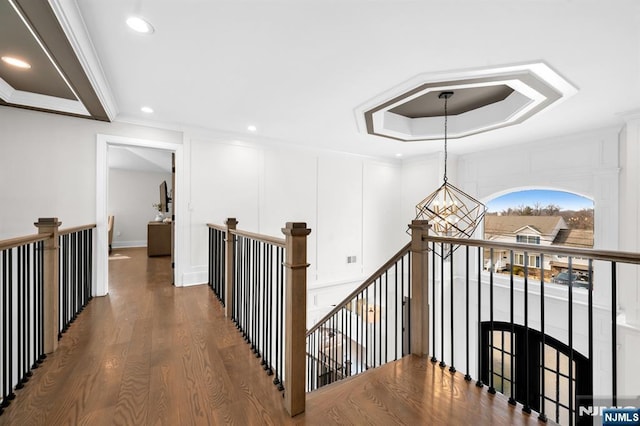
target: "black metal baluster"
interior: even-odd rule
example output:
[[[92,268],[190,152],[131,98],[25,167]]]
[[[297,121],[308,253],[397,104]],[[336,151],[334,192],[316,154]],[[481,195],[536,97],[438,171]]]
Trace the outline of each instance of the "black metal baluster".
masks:
[[[572,269],[572,257],[568,256],[568,272],[569,276],[568,291],[568,335],[569,357],[569,378],[568,382],[569,390],[568,388],[569,410],[569,426],[574,425],[574,408],[573,387],[573,363],[574,359],[573,338],[573,281],[572,277],[573,273]]]
[[[215,266],[216,248],[217,250],[216,238],[216,234],[215,229],[209,228],[209,284],[211,288],[217,296],[219,296],[217,292],[215,276],[216,276]]]
[[[482,338],[481,315],[481,306],[482,308],[481,299],[481,282],[482,260],[482,252],[481,254],[482,247],[478,246],[478,254],[477,277],[477,306],[478,310],[477,315],[477,332],[478,364],[477,368],[478,374],[478,378],[476,382],[476,387],[483,387],[484,385],[482,378]]]
[[[39,242],[33,244],[34,268],[33,302],[33,307],[34,311],[33,316],[34,320],[33,337],[34,346],[33,353],[33,361],[32,369],[39,368],[39,356],[41,352],[40,339],[41,323],[40,308],[41,300],[40,295],[41,271],[42,265],[40,261],[40,256],[41,252]]]
[[[39,262],[40,266],[39,285],[39,292],[40,306],[39,304],[40,328],[39,339],[40,343],[39,345],[40,351],[38,359],[38,363],[42,363],[46,357],[44,349],[44,244],[41,240],[39,243]]]
[[[70,323],[74,322],[76,315],[76,307],[77,309],[76,300],[77,272],[76,268],[77,266],[77,236],[75,233],[70,235],[71,243],[71,251],[70,255],[71,267],[71,271],[70,300]]]
[[[435,298],[436,296],[435,288],[436,284],[436,243],[432,242],[431,246],[432,260],[431,266],[432,276],[432,281],[431,288],[432,292],[431,303],[432,307],[431,320],[431,329],[432,343],[431,347],[432,353],[431,362],[437,362],[437,358],[435,353],[436,347],[436,306],[437,306]]]
[[[32,333],[31,328],[31,316],[32,312],[31,305],[31,287],[32,283],[31,276],[31,245],[24,245],[24,268],[25,290],[24,308],[25,312],[25,324],[24,337],[25,341],[24,364],[25,376],[28,378],[32,376],[30,369],[31,363],[31,337]]]
[[[617,264],[614,260],[611,264],[611,286],[612,284],[611,293],[611,321],[612,343],[612,406],[617,406]]]
[[[489,296],[490,300],[489,307],[490,322],[489,337],[489,354],[488,358],[489,372],[489,385],[488,392],[491,394],[495,394],[496,390],[494,386],[493,353],[494,341],[493,342],[494,334],[494,249],[490,247],[490,259],[489,282]]]
[[[24,306],[24,282],[23,247],[17,247],[17,287],[18,291],[17,314],[18,318],[17,325],[17,375],[18,383],[15,388],[21,390],[24,386],[25,380],[23,363],[24,357],[24,342],[25,319],[24,315],[25,311]]]
[[[11,313],[10,306],[12,305],[11,296],[11,284],[8,278],[8,272],[9,266],[7,260],[7,255],[10,249],[2,251],[2,260],[0,264],[2,275],[2,320],[3,324],[2,343],[3,378],[2,389],[2,402],[0,409],[7,407],[10,401],[8,397],[11,393],[12,388],[10,372],[11,370],[10,364],[11,360],[10,354],[12,346],[10,341],[11,319]]]
[[[408,334],[407,332],[408,340],[408,353],[411,353],[411,320],[410,322],[411,314],[411,305],[409,302],[408,311],[408,319],[409,317],[408,326]],[[407,280],[407,292],[409,300],[413,297],[411,290],[412,285],[411,284],[411,273],[408,273]],[[408,265],[407,270],[411,272],[411,252],[408,253],[407,260]]]
[[[529,276],[528,263],[528,253],[526,250],[524,253],[524,314],[525,340],[525,366],[526,370],[525,379],[525,400],[523,406],[522,411],[529,414],[531,413],[530,402],[530,367],[529,344],[528,310],[528,280]]]
[[[470,284],[470,267],[469,263],[470,257],[470,252],[469,247],[467,244],[465,247],[466,260],[465,263],[465,333],[466,343],[465,347],[466,363],[466,373],[464,378],[466,382],[472,380],[470,373],[470,328],[469,324],[470,318],[469,316],[470,308],[469,300],[470,296],[469,292]]]
[[[445,342],[444,329],[444,306],[445,308],[444,299],[444,252],[445,248],[443,242],[440,245],[440,253],[442,254],[440,257],[440,349],[441,347],[440,358],[441,360],[439,364],[440,367],[443,368],[447,365],[444,360],[444,346]]]
[[[402,307],[402,302],[398,303],[398,299],[400,294],[398,287],[398,263],[396,263],[395,274],[395,294],[394,292],[395,300],[395,311],[396,316],[395,329],[395,338],[394,355],[396,359],[399,359],[398,352],[398,340],[402,345],[403,326],[400,320],[400,315]],[[404,273],[404,259],[400,259],[401,277]],[[400,339],[398,339],[398,334],[400,334]],[[402,355],[402,348],[400,352]]]
[[[276,370],[273,382],[275,385],[279,385],[280,383],[279,377],[281,373],[279,365],[281,342],[279,338],[280,334],[280,325],[279,321],[280,303],[279,291],[280,281],[279,264],[281,260],[280,255],[280,248],[276,248],[276,267],[277,265],[276,273],[275,294],[276,298],[275,303],[275,351],[274,365]]]
[[[454,366],[454,259],[453,248],[451,248],[450,257],[449,267],[450,271],[450,329],[451,363],[449,370],[451,373],[455,373],[456,369]]]
[[[283,335],[284,329],[284,278],[284,249],[280,248],[280,261],[278,265],[280,272],[280,284],[279,282],[280,290],[280,308],[279,312],[280,318],[280,330],[279,328],[281,346],[280,350],[279,365],[280,377],[283,378],[284,377],[283,364],[283,359],[284,339]],[[279,390],[283,391],[284,389],[283,380],[280,380],[278,387]]]
[[[540,357],[541,361],[540,372],[541,383],[540,412],[538,419],[541,421],[546,423],[548,419],[545,412],[545,348],[546,341],[545,326],[545,297],[544,264],[544,254],[540,253],[540,272],[541,276],[540,291],[540,308],[541,336]],[[513,381],[513,354],[512,357],[511,375]],[[512,355],[513,353],[513,336],[512,338]],[[589,333],[591,333],[591,325],[589,325]]]
[[[93,229],[88,234],[88,267],[87,274],[89,278],[87,286],[87,296],[88,294],[87,303],[92,299],[92,294],[93,288],[92,284],[93,280],[93,242],[92,244],[93,238]]]
[[[266,338],[267,346],[264,352],[264,368],[270,377],[273,373],[271,368],[272,356],[272,331],[273,325],[272,320],[273,316],[272,309],[273,295],[272,291],[273,285],[273,246],[269,245],[268,248],[267,261],[269,270],[267,283],[266,284],[266,301],[267,305],[266,322]],[[307,352],[311,354],[311,351]]]
[[[368,326],[372,328],[372,337],[373,341],[371,350],[372,356],[372,367],[377,367],[378,365],[376,361],[376,331],[377,325],[376,316],[378,308],[376,304],[377,300],[377,286],[378,278],[373,283],[373,305],[369,305],[373,315],[369,322],[370,326]]]
[[[366,296],[364,297],[364,301],[366,305],[363,319],[365,324],[364,336],[365,348],[366,346],[365,355],[365,369],[368,370],[369,368],[369,354],[370,350],[369,337],[369,333],[368,314],[370,299],[369,294],[370,286],[366,288]]]
[[[590,383],[593,379],[593,363],[593,346],[594,342],[593,337],[593,260],[589,258],[588,263],[588,354],[590,371],[588,372]],[[588,405],[593,406],[593,398],[594,397],[590,396],[589,400],[585,401]]]
[[[385,359],[384,363],[388,362],[388,338],[389,334],[388,325],[389,321],[388,312],[388,274],[386,270],[385,272],[385,310],[385,340],[384,353]],[[395,268],[397,268],[397,264],[396,262]]]
[[[68,285],[69,281],[68,254],[68,250],[69,246],[68,241],[68,234],[62,237],[63,241],[63,249],[61,255],[63,259],[63,279],[61,284],[63,287],[63,296],[60,302],[63,307],[61,310],[62,314],[61,333],[65,333],[67,329],[68,313]],[[62,336],[59,334],[59,338]]]
[[[362,306],[360,302],[360,292],[356,296],[356,303],[354,307],[356,314],[356,320],[359,316],[360,319],[359,324],[356,321],[356,356],[358,359],[358,373],[361,373],[363,371],[362,364],[362,333],[361,335],[362,327]]]
[[[236,236],[235,238],[238,243],[238,247],[236,251],[236,266],[238,270],[237,277],[237,282],[235,283],[235,287],[237,294],[237,326],[244,338],[244,330],[241,328],[244,323],[244,302],[245,297],[244,294],[245,278],[246,266],[244,237]]]
[[[241,250],[240,243],[237,236],[233,234],[229,234],[229,238],[231,238],[232,244],[232,262],[233,268],[232,277],[233,281],[231,290],[233,294],[232,303],[232,319],[235,323],[237,328],[240,320],[240,288],[239,290],[240,282],[241,266],[240,268],[241,257],[239,251]]]
[[[511,346],[510,351],[511,355],[510,368],[510,376],[511,380],[510,393],[508,404],[516,406],[515,391],[514,361],[514,340],[513,338],[515,334],[514,319],[514,280],[513,267],[510,267],[510,318]],[[510,265],[514,266],[514,254],[513,250],[510,250]],[[503,351],[504,353],[504,346]]]

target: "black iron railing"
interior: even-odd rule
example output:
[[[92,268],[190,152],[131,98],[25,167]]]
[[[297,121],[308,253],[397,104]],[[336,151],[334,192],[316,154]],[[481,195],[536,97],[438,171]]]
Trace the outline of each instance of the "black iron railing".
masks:
[[[93,268],[93,235],[94,225],[64,230],[60,230],[59,235],[59,326],[60,336],[65,332],[92,298]]]
[[[474,377],[479,388],[486,386],[489,393],[501,392],[507,396],[510,404],[520,406],[524,413],[536,412],[539,419],[566,425],[594,424],[592,413],[595,373],[609,381],[609,385],[597,389],[597,394],[607,398],[606,404],[616,405],[618,401],[617,334],[617,305],[618,273],[621,267],[640,264],[640,254],[594,250],[562,248],[525,244],[509,244],[478,240],[465,240],[426,236],[431,253],[429,257],[430,329],[431,360],[452,372],[462,370],[469,381]],[[566,258],[566,270],[552,278],[545,272],[549,259]],[[496,258],[506,258],[511,266],[500,272],[495,269]],[[514,253],[524,253],[522,268],[514,267]],[[603,353],[594,353],[594,346],[610,348]],[[451,244],[457,249],[449,257]],[[594,333],[609,328],[610,333]]]
[[[2,367],[1,394],[2,398],[0,414],[15,396],[14,389],[21,389],[32,375],[31,370],[38,367],[44,358],[43,339],[44,328],[43,323],[43,242],[46,238],[39,235],[3,242],[0,254],[0,274],[2,289],[0,308],[2,313],[0,317],[2,333]]]
[[[225,293],[225,242],[226,228],[209,224],[209,253],[208,284],[214,293],[224,306],[226,302]]]
[[[261,358],[261,364],[268,375],[274,375],[273,382],[280,390],[284,390],[284,266],[284,240],[272,238],[266,240],[264,236],[233,230],[234,244],[233,299],[232,318],[257,358]]]
[[[35,225],[41,228],[41,234],[8,240],[0,241],[0,329],[2,333],[0,340],[0,415],[15,397],[14,390],[22,388],[46,357],[45,353],[53,352],[57,344],[57,336],[64,331],[91,298],[93,270],[93,225],[58,231],[59,222],[55,219],[42,219]]]
[[[411,254],[408,243],[392,258],[307,332],[307,391],[311,391],[327,384],[401,358],[410,352],[410,288]]]

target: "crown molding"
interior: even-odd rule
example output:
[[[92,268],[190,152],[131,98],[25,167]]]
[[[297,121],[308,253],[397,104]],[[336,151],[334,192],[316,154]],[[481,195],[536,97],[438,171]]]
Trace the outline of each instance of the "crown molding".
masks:
[[[102,67],[77,4],[76,0],[49,0],[49,3],[82,67],[105,111],[110,121],[114,120],[118,113],[117,105],[113,97]]]

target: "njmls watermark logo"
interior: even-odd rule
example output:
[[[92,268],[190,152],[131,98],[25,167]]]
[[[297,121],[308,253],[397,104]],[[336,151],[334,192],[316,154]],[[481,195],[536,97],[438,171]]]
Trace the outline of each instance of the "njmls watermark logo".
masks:
[[[612,405],[612,397],[603,397],[577,396],[577,424],[591,424],[584,420],[593,420],[593,425],[612,426],[640,426],[640,397],[624,398],[618,398],[615,405]]]
[[[611,408],[603,410],[602,419],[602,425],[605,426],[628,425],[633,426],[633,425],[640,426],[640,409],[634,407],[632,408]]]

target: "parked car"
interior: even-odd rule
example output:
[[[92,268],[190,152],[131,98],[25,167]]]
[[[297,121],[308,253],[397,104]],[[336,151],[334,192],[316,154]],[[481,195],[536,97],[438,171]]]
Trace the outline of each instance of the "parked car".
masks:
[[[552,283],[564,285],[569,285],[570,281],[573,287],[585,288],[589,288],[588,275],[582,273],[573,271],[570,276],[568,271],[562,271],[557,275],[552,277]]]

